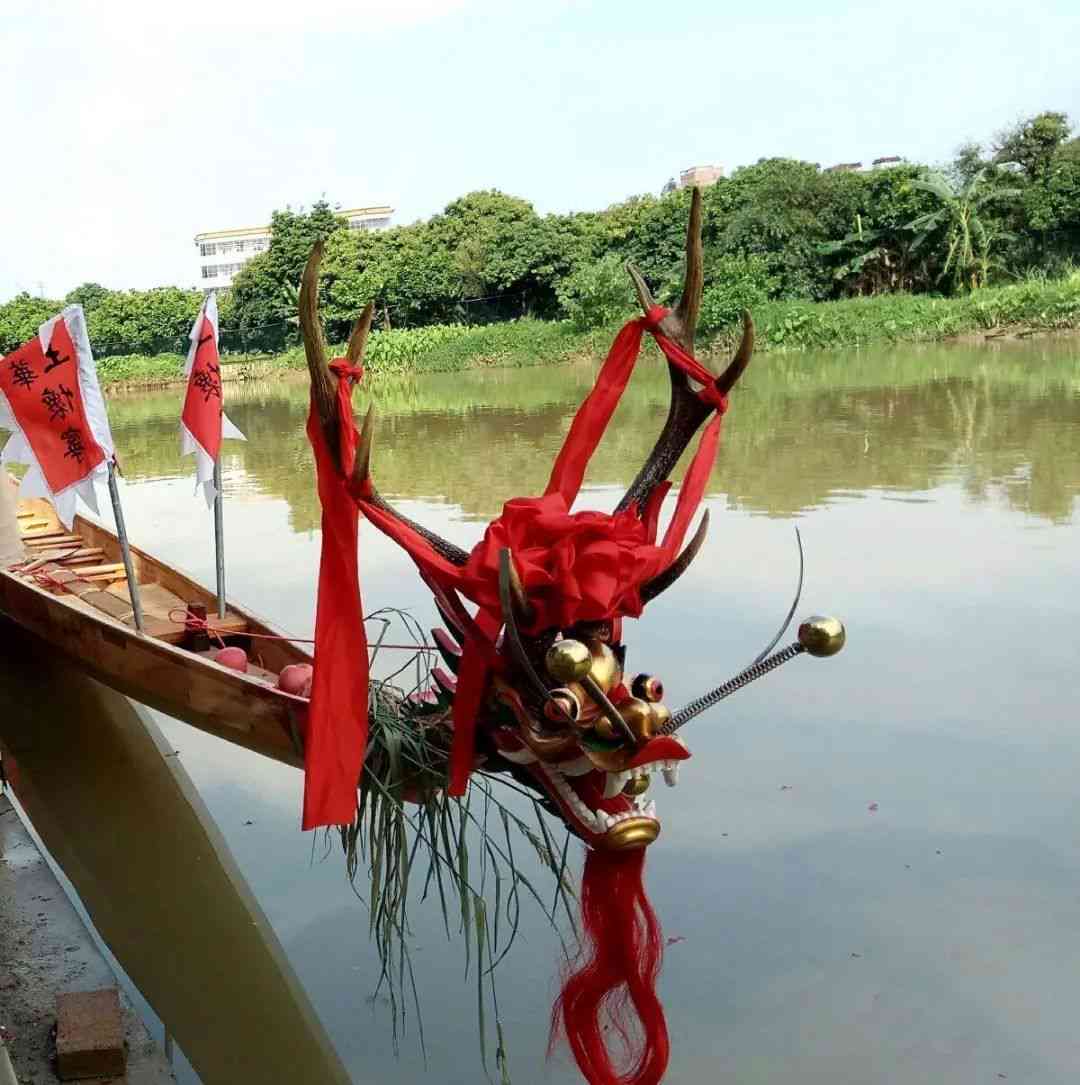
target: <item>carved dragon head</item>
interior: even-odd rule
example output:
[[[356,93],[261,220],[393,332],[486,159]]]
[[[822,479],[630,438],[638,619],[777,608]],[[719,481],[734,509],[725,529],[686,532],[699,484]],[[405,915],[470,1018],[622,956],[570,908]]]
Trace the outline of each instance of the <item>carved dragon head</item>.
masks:
[[[640,849],[655,840],[661,828],[651,785],[658,774],[672,787],[690,750],[674,732],[691,718],[743,684],[804,649],[825,656],[843,645],[843,627],[820,618],[802,626],[799,642],[766,659],[781,634],[746,672],[675,713],[665,707],[663,683],[655,675],[628,671],[621,617],[635,616],[685,571],[705,540],[708,513],[685,548],[657,543],[658,508],[669,487],[668,476],[695,435],[726,398],[750,361],[755,333],[748,313],[744,315],[742,339],[729,365],[719,375],[677,364],[665,342],[691,357],[702,293],[701,195],[692,192],[683,293],[674,311],[660,310],[638,270],[626,265],[648,322],[667,357],[672,396],[666,422],[649,456],[612,513],[569,511],[583,467],[570,490],[551,485],[543,498],[511,500],[470,554],[398,513],[375,491],[369,471],[374,414],[369,410],[357,442],[351,470],[342,462],[338,386],[327,363],[317,311],[319,245],[309,259],[300,294],[300,314],[315,410],[325,438],[365,516],[404,546],[416,561],[447,627],[431,631],[446,668],[434,669],[435,688],[412,699],[409,709],[420,725],[441,733],[448,748],[468,742],[467,766],[508,773],[541,793],[546,804],[588,846],[612,850]],[[357,376],[373,313],[369,304],[355,326],[344,361]],[[476,614],[467,610],[461,595],[478,604]]]

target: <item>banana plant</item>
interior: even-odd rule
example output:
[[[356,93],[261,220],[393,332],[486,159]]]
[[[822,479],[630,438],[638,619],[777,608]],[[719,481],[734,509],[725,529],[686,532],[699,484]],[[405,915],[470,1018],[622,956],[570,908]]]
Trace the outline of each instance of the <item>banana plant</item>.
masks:
[[[991,250],[998,243],[1013,236],[989,220],[986,213],[992,203],[1020,197],[1019,189],[988,187],[986,181],[988,171],[984,168],[975,173],[968,182],[954,186],[944,174],[934,171],[912,182],[913,186],[929,193],[939,200],[940,206],[913,219],[906,225],[917,233],[912,249],[919,250],[933,234],[944,229],[944,259],[939,281],[951,276],[953,290],[975,289],[986,284],[988,273],[993,264]]]

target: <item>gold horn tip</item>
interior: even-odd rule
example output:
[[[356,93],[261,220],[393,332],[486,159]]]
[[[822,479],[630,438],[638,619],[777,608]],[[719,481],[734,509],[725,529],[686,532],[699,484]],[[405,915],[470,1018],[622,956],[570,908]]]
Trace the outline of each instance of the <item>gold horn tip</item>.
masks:
[[[816,657],[822,658],[834,655],[841,651],[846,642],[846,631],[842,622],[837,618],[822,616],[812,616],[800,625],[798,631],[798,641],[808,653]]]

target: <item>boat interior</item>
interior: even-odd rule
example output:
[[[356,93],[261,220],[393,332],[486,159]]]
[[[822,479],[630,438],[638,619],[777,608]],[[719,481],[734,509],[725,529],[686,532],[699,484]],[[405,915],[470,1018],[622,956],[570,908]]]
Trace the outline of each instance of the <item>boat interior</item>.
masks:
[[[82,517],[76,517],[71,532],[64,528],[47,500],[20,500],[14,510],[22,552],[15,562],[5,562],[5,571],[58,597],[67,606],[97,618],[106,617],[136,632],[134,612],[119,540],[111,531]],[[284,666],[308,659],[301,650],[249,615],[228,608],[224,617],[218,617],[216,595],[179,572],[131,546],[131,555],[142,613],[144,634],[213,660],[223,647],[241,647],[248,656],[246,676],[275,685]]]

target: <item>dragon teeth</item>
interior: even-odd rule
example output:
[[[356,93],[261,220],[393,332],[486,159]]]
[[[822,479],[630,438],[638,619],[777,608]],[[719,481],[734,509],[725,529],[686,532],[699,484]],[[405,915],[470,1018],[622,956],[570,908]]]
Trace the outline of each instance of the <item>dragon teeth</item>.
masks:
[[[593,811],[579,798],[573,788],[568,784],[562,771],[539,761],[540,767],[568,807],[587,829],[598,834],[606,833],[619,823],[629,818],[640,817],[656,818],[656,805],[653,799],[640,806],[636,798],[632,810],[612,814],[602,810]],[[647,771],[663,770],[666,780],[669,769],[673,766],[677,776],[677,762],[656,762],[637,770],[606,774],[605,787],[605,798],[612,798],[619,794],[626,782],[634,775],[645,775]]]
[[[584,755],[572,761],[566,762],[562,762],[557,765],[557,771],[566,776],[580,776],[592,771],[595,767],[587,756]]]
[[[679,775],[679,761],[665,762],[662,772],[665,783],[669,788],[677,787]]]
[[[604,794],[604,799],[611,799],[618,795],[621,791],[630,777],[630,772],[609,772],[606,776]]]

